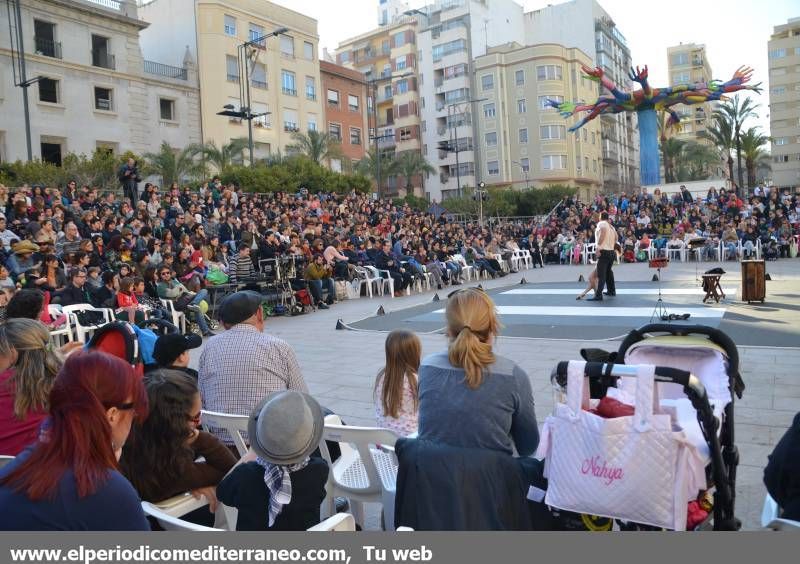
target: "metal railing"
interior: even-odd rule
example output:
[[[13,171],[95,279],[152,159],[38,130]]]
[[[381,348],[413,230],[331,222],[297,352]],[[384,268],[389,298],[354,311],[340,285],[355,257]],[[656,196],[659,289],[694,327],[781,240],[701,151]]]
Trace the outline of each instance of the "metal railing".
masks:
[[[90,3],[96,4],[116,11],[121,11],[121,6],[122,2],[115,0],[86,0]]]
[[[311,101],[315,101],[316,99],[316,95],[315,91],[311,90],[307,90],[306,93],[306,98]]]
[[[40,37],[34,37],[35,49],[36,53],[45,56],[60,59],[62,58],[61,47],[61,43],[48,39]]]
[[[293,96],[297,96],[297,92],[296,89],[289,88],[285,87],[282,88],[282,93],[288,95]]]
[[[237,74],[227,74],[227,80],[228,82],[239,83],[240,79],[239,75]]]
[[[115,62],[115,56],[111,54],[104,50],[93,49],[91,52],[92,56],[92,66],[114,70],[116,69]]]
[[[188,80],[188,72],[186,68],[172,66],[152,61],[144,60],[143,63],[143,69],[145,73],[154,75],[183,80]]]
[[[253,88],[267,89],[268,85],[266,81],[262,81],[254,79],[251,78],[251,84]]]

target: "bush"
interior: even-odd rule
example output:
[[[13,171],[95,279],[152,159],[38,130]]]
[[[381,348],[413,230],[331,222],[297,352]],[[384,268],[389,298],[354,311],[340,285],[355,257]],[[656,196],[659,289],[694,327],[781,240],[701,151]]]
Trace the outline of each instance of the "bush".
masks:
[[[235,166],[228,168],[221,176],[222,182],[226,184],[233,183],[247,191],[260,192],[275,192],[279,191],[294,192],[305,186],[311,193],[322,191],[331,191],[339,193],[348,193],[354,190],[361,193],[368,193],[371,188],[370,180],[360,174],[343,174],[331,171],[317,164],[304,156],[284,158],[273,164],[259,164],[253,167]]]
[[[117,174],[118,169],[130,156],[137,160],[137,156],[129,152],[119,156],[114,155],[106,151],[96,150],[90,158],[84,154],[69,153],[64,156],[61,167],[36,159],[28,162],[18,161],[0,165],[0,183],[13,187],[20,186],[24,184],[41,184],[51,187],[63,187],[71,180],[75,180],[79,186],[85,185],[106,189],[118,187]]]
[[[559,185],[555,185],[536,190],[518,191],[504,187],[488,188],[488,197],[483,204],[484,217],[497,216],[518,216],[527,217],[548,214],[564,197],[573,195],[577,192],[576,188]],[[473,189],[467,188],[464,196],[457,198],[449,198],[441,203],[450,213],[459,214],[478,215],[480,207],[478,202],[473,199]]]
[[[402,198],[393,198],[393,205],[401,207],[408,205],[414,210],[422,212],[426,212],[430,207],[430,202],[425,198],[414,196],[412,193]]]

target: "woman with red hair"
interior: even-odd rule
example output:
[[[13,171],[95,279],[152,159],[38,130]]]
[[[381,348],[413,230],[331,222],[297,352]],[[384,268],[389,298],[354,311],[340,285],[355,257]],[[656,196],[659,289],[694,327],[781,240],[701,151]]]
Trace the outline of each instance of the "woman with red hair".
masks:
[[[118,461],[134,420],[146,417],[147,402],[143,384],[130,365],[122,360],[100,352],[87,352],[70,355],[55,380],[49,397],[49,415],[37,442],[0,471],[0,530],[149,530],[137,493],[119,471]]]

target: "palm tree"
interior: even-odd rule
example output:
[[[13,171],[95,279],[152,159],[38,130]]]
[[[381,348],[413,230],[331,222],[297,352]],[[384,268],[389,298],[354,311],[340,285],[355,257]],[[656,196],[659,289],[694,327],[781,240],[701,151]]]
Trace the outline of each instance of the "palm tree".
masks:
[[[712,114],[712,124],[704,131],[699,134],[699,137],[711,141],[723,156],[726,159],[730,181],[734,181],[734,161],[732,156],[732,152],[735,148],[735,137],[730,123],[722,113],[717,111]]]
[[[404,151],[397,159],[395,173],[405,178],[406,182],[406,188],[408,193],[413,193],[413,188],[412,177],[423,174],[428,175],[437,172],[426,160],[419,151]]]
[[[710,175],[709,168],[717,163],[719,158],[717,152],[710,146],[693,141],[684,142],[681,155],[681,163],[678,174],[677,181],[687,181],[706,180]]]
[[[318,164],[323,164],[323,162],[342,157],[341,144],[339,140],[326,132],[320,132],[316,130],[309,130],[307,133],[297,132],[292,133],[292,138],[295,142],[286,147],[287,151],[298,153],[307,157]]]
[[[222,173],[232,165],[239,161],[243,160],[243,151],[248,148],[249,143],[247,138],[237,138],[232,140],[228,143],[218,147],[214,141],[210,141],[204,144],[197,143],[189,145],[186,149],[191,151],[194,156],[200,155],[202,160],[207,162],[214,166],[218,173]]]
[[[681,157],[683,153],[683,149],[686,142],[677,138],[662,139],[661,146],[665,178],[667,183],[677,182],[677,171]]]
[[[381,194],[381,185],[383,180],[395,174],[397,164],[397,160],[391,155],[384,152],[380,153],[380,158],[376,158],[376,153],[374,149],[370,149],[361,160],[357,163],[356,168],[357,172],[375,180],[378,193]]]
[[[197,153],[189,147],[180,150],[172,148],[167,142],[162,142],[159,153],[145,153],[143,157],[146,165],[145,169],[148,173],[162,177],[162,186],[168,186],[175,182],[180,182],[186,179],[194,178],[203,174],[205,168],[203,164],[194,160]]]
[[[768,154],[763,148],[769,141],[769,137],[760,133],[758,127],[750,127],[741,137],[741,146],[745,161],[745,165],[747,172],[747,177],[748,187],[751,188],[756,184],[756,169],[763,161],[767,160]]]
[[[725,118],[729,123],[734,136],[737,162],[738,176],[738,186],[740,190],[743,185],[742,152],[741,134],[744,123],[749,117],[757,118],[758,116],[755,110],[760,106],[754,103],[750,97],[742,99],[737,95],[731,100],[729,100],[720,105],[718,110]]]

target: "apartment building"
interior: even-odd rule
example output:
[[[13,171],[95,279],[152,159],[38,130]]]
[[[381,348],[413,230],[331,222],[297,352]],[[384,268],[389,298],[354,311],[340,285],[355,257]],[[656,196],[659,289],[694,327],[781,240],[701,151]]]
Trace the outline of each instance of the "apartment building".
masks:
[[[141,35],[142,50],[147,57],[168,57],[187,49],[197,57],[202,111],[201,116],[203,139],[222,145],[233,139],[248,137],[247,121],[218,115],[224,106],[233,106],[237,111],[247,104],[242,98],[240,86],[249,76],[250,108],[253,113],[265,114],[253,120],[253,134],[256,160],[286,149],[293,142],[292,133],[316,129],[322,126],[323,113],[320,89],[317,20],[266,0],[153,0],[142,5],[139,13],[150,25]],[[263,37],[280,28],[287,28],[286,33],[264,39],[246,51],[246,65],[240,65],[239,48],[243,43]]]
[[[601,189],[603,182],[602,126],[599,119],[592,120],[572,134],[566,130],[577,122],[576,116],[565,120],[547,101],[588,100],[596,91],[595,83],[582,77],[579,72],[582,65],[591,65],[591,57],[578,49],[552,44],[527,46],[512,43],[490,49],[487,54],[475,60],[475,76],[481,87],[479,94],[486,99],[477,105],[481,176],[488,185],[511,185],[516,189],[530,189],[555,184],[569,185],[578,188],[580,197],[588,199]]]
[[[772,140],[771,147],[772,159],[772,175],[774,185],[781,187],[800,187],[800,18],[792,18],[785,24],[776,26],[768,44],[769,71],[770,129]]]
[[[324,129],[341,142],[341,148],[344,158],[354,163],[365,157],[365,148],[368,142],[367,109],[368,90],[365,76],[361,73],[326,61],[320,61],[321,95],[325,95],[324,118]],[[332,169],[341,171],[343,162],[334,160],[331,164]]]
[[[423,155],[438,172],[426,181],[426,191],[431,200],[439,201],[459,194],[466,187],[475,187],[481,181],[491,181],[481,173],[481,147],[474,116],[479,115],[480,100],[487,96],[474,67],[474,60],[484,54],[490,46],[513,41],[523,43],[524,35],[522,6],[511,0],[443,0],[412,12],[422,26],[419,33],[421,101],[421,122],[423,141]],[[437,150],[440,144],[446,141],[459,152]]]
[[[138,17],[136,2],[111,0],[30,0],[24,3],[3,3],[0,7],[0,21],[11,23],[12,33],[0,33],[0,161],[27,159],[27,151],[22,88],[14,86],[21,79],[12,69],[11,53],[24,56],[27,79],[42,77],[28,88],[32,157],[59,164],[67,153],[91,154],[99,148],[117,153],[157,151],[163,140],[177,149],[200,140],[199,93],[195,59],[182,47],[175,58],[167,60],[142,58],[138,36],[148,25]],[[17,5],[21,26],[17,28]]]
[[[593,66],[598,66],[622,89],[630,89],[634,87],[627,74],[633,62],[625,37],[611,17],[596,0],[573,0],[565,3],[545,7],[525,14],[525,44],[551,43],[577,48],[591,57]],[[603,172],[603,190],[608,193],[624,191],[630,192],[638,189],[640,180],[639,169],[639,144],[636,115],[630,111],[617,114],[605,114],[599,118],[602,130]],[[585,99],[595,100],[601,89],[596,85],[595,91]]]
[[[670,86],[703,82],[708,83],[713,79],[712,70],[706,52],[705,45],[690,43],[685,44],[681,43],[680,45],[667,48],[668,69]],[[702,135],[710,125],[716,102],[709,102],[704,104],[694,105],[679,105],[675,109],[681,118],[681,131],[673,133],[675,138],[710,144],[709,140],[703,138]]]
[[[368,90],[368,141],[373,152],[376,148],[382,154],[396,156],[404,152],[421,150],[420,108],[417,35],[418,24],[415,18],[405,17],[401,20],[342,42],[335,51],[338,65],[358,71],[366,77]],[[382,194],[398,194],[406,184],[402,178],[395,177],[381,177],[378,192]],[[411,182],[421,193],[422,179],[416,179]]]

